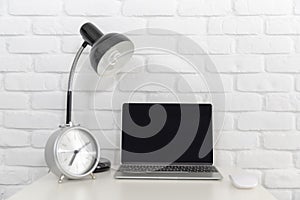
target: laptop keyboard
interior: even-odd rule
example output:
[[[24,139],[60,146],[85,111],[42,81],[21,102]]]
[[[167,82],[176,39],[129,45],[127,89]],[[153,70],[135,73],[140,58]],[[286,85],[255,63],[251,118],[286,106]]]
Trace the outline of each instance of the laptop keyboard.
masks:
[[[197,173],[207,173],[218,172],[216,168],[214,166],[208,165],[171,165],[165,166],[147,165],[121,165],[120,169],[119,170],[123,172],[132,172],[132,173],[136,172],[140,173],[142,172],[146,173],[153,172],[183,172],[192,173],[190,172]]]

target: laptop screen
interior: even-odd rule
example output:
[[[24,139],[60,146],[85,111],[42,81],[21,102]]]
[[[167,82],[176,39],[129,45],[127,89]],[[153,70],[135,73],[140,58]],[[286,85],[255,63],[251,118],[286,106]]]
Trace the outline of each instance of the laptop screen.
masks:
[[[159,163],[170,164],[174,163],[183,164],[213,164],[212,121],[212,104],[200,104],[146,103],[127,103],[123,105],[122,116],[122,144],[121,161],[123,164],[130,163]]]

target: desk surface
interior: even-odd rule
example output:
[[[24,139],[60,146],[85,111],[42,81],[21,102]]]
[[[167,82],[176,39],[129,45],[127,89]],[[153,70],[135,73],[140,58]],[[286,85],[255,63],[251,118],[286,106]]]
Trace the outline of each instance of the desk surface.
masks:
[[[107,172],[96,174],[96,180],[87,179],[83,180],[71,180],[73,181],[64,180],[65,182],[61,184],[57,183],[58,178],[52,174],[49,174],[25,188],[10,198],[8,200],[22,200],[26,199],[35,200],[65,200],[69,199],[76,200],[95,200],[99,199],[120,200],[158,200],[167,199],[178,200],[187,199],[192,200],[197,199],[218,200],[222,199],[223,200],[252,200],[256,199],[275,200],[275,198],[265,189],[261,186],[251,189],[243,190],[234,188],[228,178],[229,170],[220,170],[225,179],[218,181],[205,180],[201,181],[197,180],[192,181],[180,180],[117,180],[113,179],[114,170],[112,170]]]

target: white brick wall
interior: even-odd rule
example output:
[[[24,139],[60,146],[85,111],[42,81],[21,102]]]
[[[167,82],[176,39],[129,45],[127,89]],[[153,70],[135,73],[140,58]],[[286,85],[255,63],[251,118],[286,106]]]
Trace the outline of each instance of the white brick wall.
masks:
[[[159,2],[151,0],[0,0],[0,199],[9,197],[24,186],[46,173],[43,151],[47,139],[53,130],[64,121],[65,92],[68,72],[74,56],[81,43],[81,37],[77,29],[85,22],[90,21],[98,25],[103,32],[126,32],[138,29],[143,29],[130,34],[136,44],[146,43],[151,46],[157,44],[168,45],[172,51],[181,53],[192,59],[198,58],[206,52],[210,54],[210,58],[217,69],[213,69],[204,58],[198,67],[211,77],[221,75],[226,99],[224,108],[216,108],[214,115],[216,131],[224,124],[216,145],[215,161],[217,165],[227,167],[240,167],[258,174],[262,184],[280,200],[300,200],[300,194],[300,138],[299,134],[300,124],[300,0],[164,0]],[[189,102],[191,96],[196,96],[199,101],[210,102],[205,83],[186,62],[173,55],[156,54],[151,50],[136,56],[130,67],[147,64],[145,69],[128,74],[115,89],[117,95],[113,96],[114,86],[107,77],[103,78],[94,102],[89,82],[83,80],[91,80],[95,78],[94,74],[78,80],[84,84],[76,85],[74,102],[76,111],[74,118],[80,123],[92,129],[97,136],[104,150],[104,155],[110,157],[113,162],[118,162],[119,156],[117,152],[119,138],[120,112],[121,104],[126,101],[133,90],[146,80],[166,85],[179,94],[183,101]],[[131,97],[131,101],[176,101],[174,95],[165,88],[151,84],[141,88]],[[187,36],[200,45],[202,50],[196,49],[177,34],[154,30],[144,31],[145,28],[168,29]],[[219,98],[221,90],[212,85],[212,97]],[[160,68],[157,64],[170,66],[170,70]],[[149,34],[150,41],[139,34]],[[224,123],[219,119],[225,111]],[[188,90],[187,83],[191,85],[193,90]],[[126,75],[127,68],[121,73]]]

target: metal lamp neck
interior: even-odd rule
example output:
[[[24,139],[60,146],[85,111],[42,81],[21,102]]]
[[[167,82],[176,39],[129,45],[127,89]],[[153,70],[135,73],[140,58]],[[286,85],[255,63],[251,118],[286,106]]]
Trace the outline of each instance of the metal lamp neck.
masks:
[[[69,75],[68,84],[67,97],[67,101],[66,118],[66,124],[71,124],[72,112],[72,93],[73,87],[72,89],[73,83],[73,81],[76,69],[77,64],[80,57],[83,51],[88,44],[87,42],[83,42],[83,43],[77,52],[72,64],[71,69]]]

